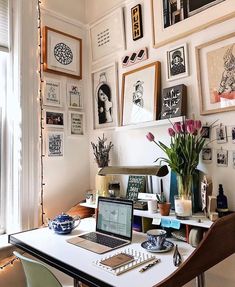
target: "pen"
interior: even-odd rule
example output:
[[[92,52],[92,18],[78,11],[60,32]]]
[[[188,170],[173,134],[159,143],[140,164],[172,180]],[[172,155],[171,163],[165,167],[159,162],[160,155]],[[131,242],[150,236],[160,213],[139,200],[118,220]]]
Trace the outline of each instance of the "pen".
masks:
[[[161,261],[160,259],[156,259],[156,260],[149,264],[140,269],[139,272],[141,272],[141,273],[147,270],[155,265]]]

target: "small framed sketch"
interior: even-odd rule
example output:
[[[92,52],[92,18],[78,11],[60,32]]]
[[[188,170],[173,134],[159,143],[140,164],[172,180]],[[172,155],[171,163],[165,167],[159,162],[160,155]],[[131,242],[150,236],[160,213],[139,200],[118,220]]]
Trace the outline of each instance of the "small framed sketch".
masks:
[[[232,126],[231,129],[231,135],[232,143],[234,143],[235,145],[235,126]]]
[[[160,113],[159,103],[160,91],[160,62],[155,62],[136,69],[123,74],[122,79],[122,126],[133,124],[157,120],[156,119]]]
[[[182,85],[173,86],[168,88],[163,89],[161,101],[161,119],[173,118],[174,117],[182,116],[186,115],[187,103],[187,88],[186,86],[182,84]]]
[[[201,137],[202,137],[206,139],[210,139],[211,130],[210,126],[202,126],[201,133]]]
[[[78,109],[82,109],[83,107],[83,101],[82,88],[80,84],[78,83],[67,82],[67,104],[68,108]]]
[[[46,26],[44,27],[43,44],[43,70],[47,72],[54,73],[79,79],[83,78],[82,77],[82,40],[76,37],[54,29]]]
[[[217,150],[217,166],[226,167],[228,166],[228,152],[229,151],[225,150],[219,149],[221,150]]]
[[[97,70],[92,73],[92,78],[93,100],[93,107],[94,125],[94,129],[113,127],[118,125],[118,101],[117,96],[118,98],[117,75],[117,67],[115,63],[112,64],[101,69]]]
[[[226,143],[227,141],[227,135],[226,126],[220,125],[220,126],[216,128],[216,137],[217,143],[222,144],[222,143]]]
[[[174,47],[167,51],[167,80],[169,81],[189,76],[188,58],[187,47],[187,43]]]
[[[46,127],[61,128],[65,127],[64,126],[64,112],[59,111],[55,110],[45,110],[45,116],[44,114]]]
[[[75,136],[79,136],[84,135],[84,114],[79,112],[69,111],[69,119],[68,123],[69,129],[69,135]]]
[[[203,162],[207,163],[211,163],[212,161],[212,149],[208,147],[207,148],[203,148],[202,151],[202,158]]]
[[[43,101],[43,105],[50,106],[62,107],[61,96],[61,82],[58,80],[57,79],[45,78],[44,81]]]
[[[64,155],[64,134],[63,132],[55,131],[51,131],[46,133],[47,137],[46,141],[47,151],[47,156],[50,157],[63,157]]]

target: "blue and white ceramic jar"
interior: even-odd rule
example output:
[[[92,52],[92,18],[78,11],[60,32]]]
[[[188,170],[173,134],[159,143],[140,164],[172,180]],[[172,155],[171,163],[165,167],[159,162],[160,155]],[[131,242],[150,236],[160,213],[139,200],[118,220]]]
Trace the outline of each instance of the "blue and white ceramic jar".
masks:
[[[75,218],[74,218],[71,216],[64,213],[63,213],[59,215],[52,220],[50,220],[48,225],[50,229],[54,230],[55,233],[62,234],[68,234],[80,224],[81,219],[79,216]]]

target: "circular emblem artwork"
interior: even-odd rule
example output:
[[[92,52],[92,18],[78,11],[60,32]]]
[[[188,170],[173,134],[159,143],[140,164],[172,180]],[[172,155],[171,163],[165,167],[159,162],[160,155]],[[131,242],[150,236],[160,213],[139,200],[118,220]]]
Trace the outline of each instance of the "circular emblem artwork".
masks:
[[[69,65],[73,60],[73,54],[71,49],[70,48],[70,47],[63,43],[59,43],[55,45],[54,50],[54,55],[57,61],[63,65]]]

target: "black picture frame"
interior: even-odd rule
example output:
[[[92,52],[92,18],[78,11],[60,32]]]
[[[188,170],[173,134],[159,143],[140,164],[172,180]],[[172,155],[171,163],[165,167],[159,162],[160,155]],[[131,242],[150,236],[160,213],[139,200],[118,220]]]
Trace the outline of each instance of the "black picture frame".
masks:
[[[131,12],[132,30],[132,35],[133,41],[135,41],[143,37],[143,30],[142,17],[141,4],[138,4],[131,8]]]
[[[211,129],[211,127],[209,126],[202,126],[201,131],[201,137],[206,139],[210,139]]]

